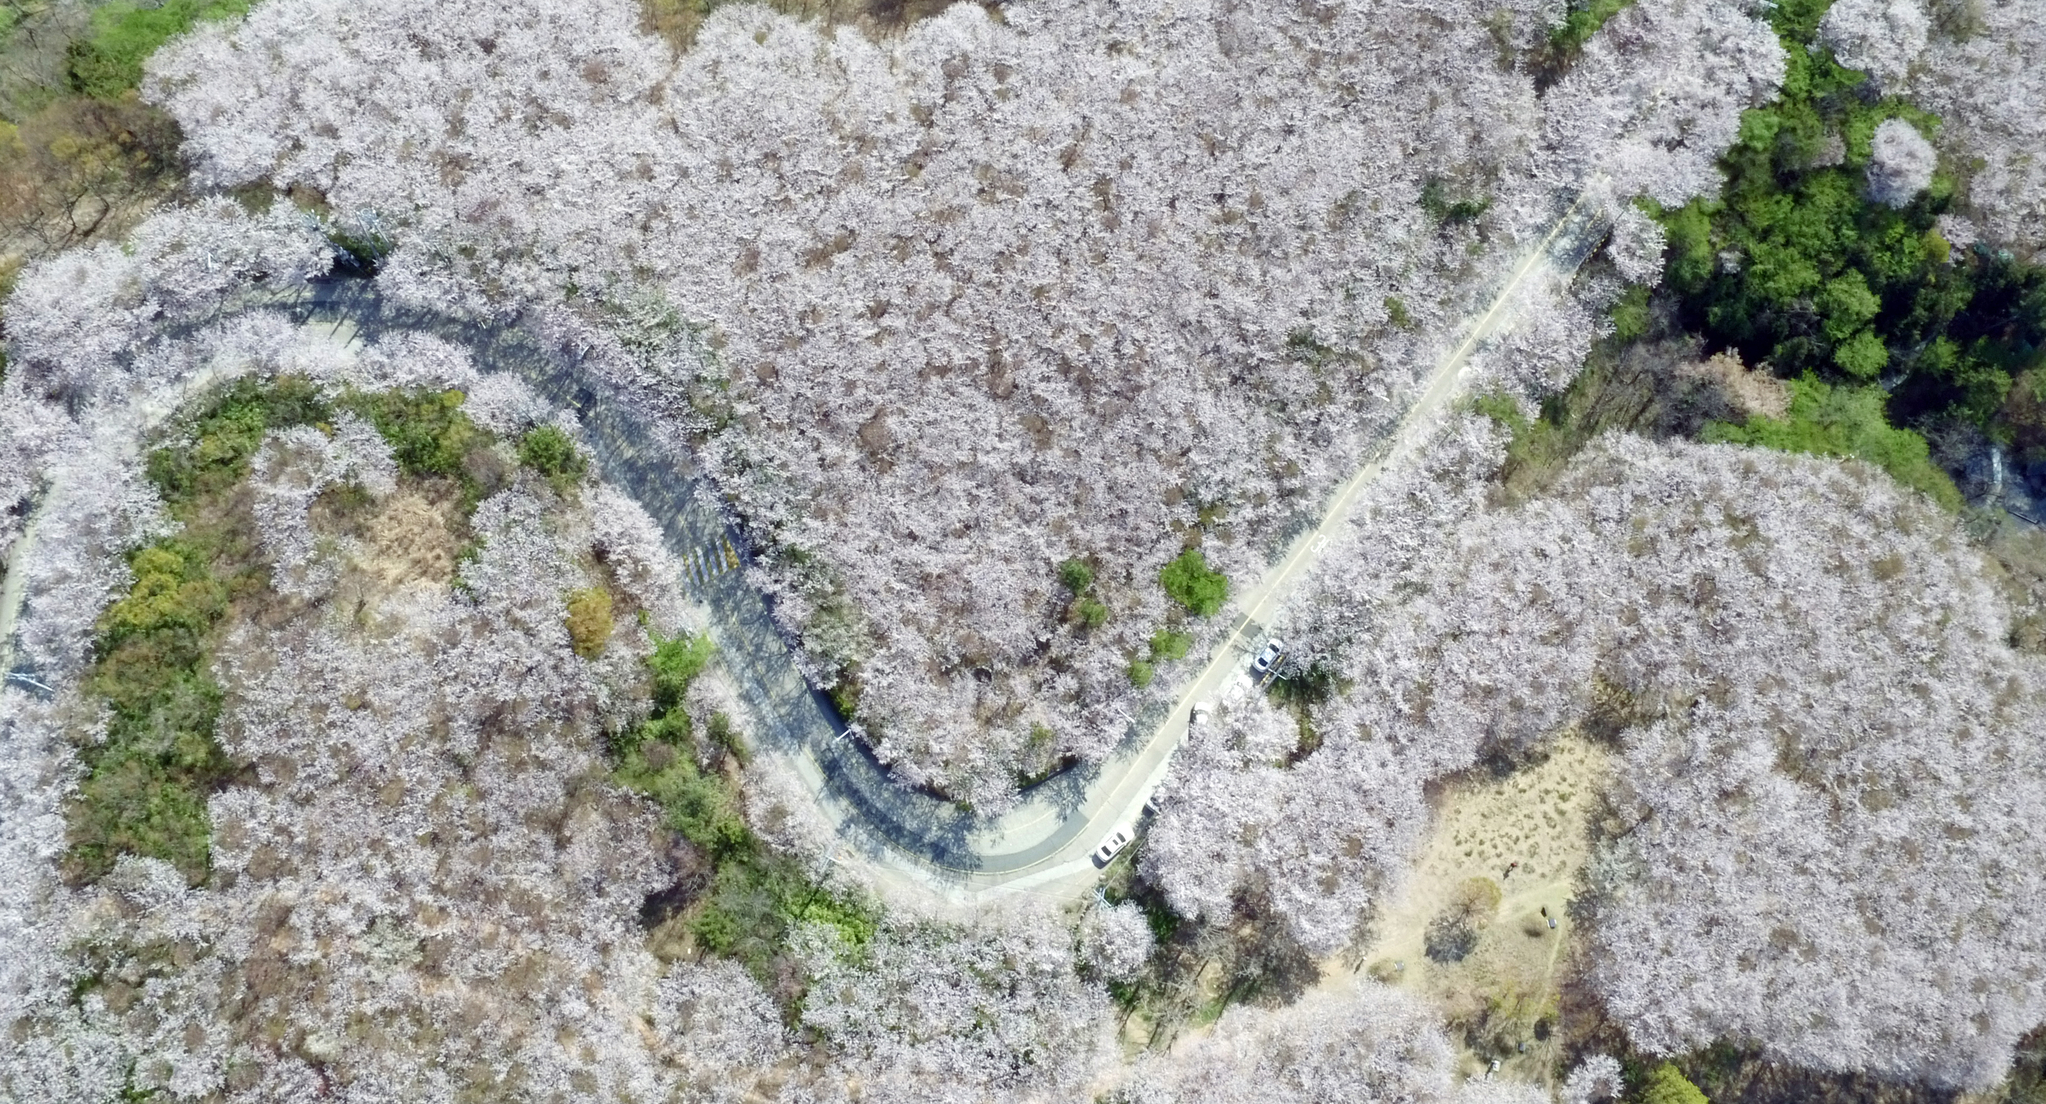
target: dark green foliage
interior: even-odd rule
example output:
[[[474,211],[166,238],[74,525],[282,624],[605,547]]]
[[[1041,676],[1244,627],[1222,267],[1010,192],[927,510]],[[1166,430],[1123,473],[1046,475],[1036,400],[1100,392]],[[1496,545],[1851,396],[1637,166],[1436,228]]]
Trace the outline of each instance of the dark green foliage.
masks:
[[[1424,185],[1419,202],[1425,212],[1436,223],[1450,225],[1474,221],[1489,209],[1490,201],[1482,198],[1453,195],[1444,181],[1439,178],[1431,178]]]
[[[1219,611],[1228,594],[1228,582],[1224,575],[1209,569],[1203,553],[1197,549],[1188,549],[1161,570],[1160,581],[1167,594],[1189,610],[1200,616],[1211,616]]]
[[[1952,481],[1931,462],[1925,440],[1914,432],[1890,427],[1883,414],[1885,394],[1877,387],[1832,386],[1809,376],[1790,382],[1792,400],[1784,418],[1751,417],[1745,424],[1712,423],[1703,431],[1705,440],[1755,445],[1788,451],[1840,457],[1859,457],[1885,469],[1897,481],[1922,492],[1948,509],[1959,511],[1962,499]]]
[[[395,243],[380,234],[355,234],[331,228],[327,233],[328,240],[337,252],[335,264],[339,271],[361,277],[372,277],[378,274],[384,261],[395,247]]]
[[[75,93],[101,99],[113,99],[138,87],[146,58],[167,41],[190,30],[198,21],[236,18],[247,13],[254,0],[161,0],[157,3],[143,3],[136,0],[116,0],[93,11],[90,33],[69,46],[66,73]]]
[[[2007,438],[2004,408],[2012,379],[2040,361],[2046,338],[2046,273],[1996,254],[1955,250],[1937,232],[1935,220],[1950,204],[1955,184],[1944,173],[1911,205],[1897,210],[1865,198],[1865,171],[1876,126],[1900,117],[1930,136],[1939,122],[1899,98],[1876,96],[1860,73],[1841,67],[1828,51],[1807,51],[1826,0],[1796,0],[1773,7],[1770,16],[1787,49],[1787,79],[1777,102],[1745,113],[1739,140],[1722,162],[1729,181],[1722,197],[1659,213],[1669,239],[1666,281],[1681,297],[1682,321],[1716,346],[1737,348],[1748,364],[1766,363],[1779,375],[1839,384],[1867,384],[1890,377],[1894,394],[1876,412],[1886,424],[1913,425],[1957,416]]]
[[[1621,342],[1633,341],[1645,335],[1650,327],[1649,296],[1647,287],[1637,285],[1630,288],[1611,309],[1610,316],[1614,325],[1614,338]]]
[[[461,391],[404,390],[375,393],[356,393],[348,396],[345,404],[373,423],[390,445],[401,470],[410,475],[461,478],[464,457],[483,435],[460,409],[466,397]]]
[[[195,501],[222,496],[247,475],[249,462],[268,429],[323,422],[330,412],[311,382],[296,377],[265,381],[244,378],[231,384],[210,409],[193,421],[190,442],[159,449],[149,456],[148,473],[175,515]]]
[[[1529,420],[1512,397],[1494,391],[1471,399],[1472,410],[1496,421],[1512,434],[1499,478],[1512,501],[1527,498],[1549,484],[1589,437],[1588,431],[1573,428],[1568,394],[1551,396],[1544,401],[1539,417]]]
[[[1089,629],[1099,628],[1109,617],[1108,607],[1103,603],[1090,597],[1080,599],[1075,607],[1081,623]]]
[[[707,633],[693,636],[686,635],[656,640],[655,650],[647,661],[651,680],[654,709],[657,714],[669,714],[679,708],[690,685],[706,666],[715,651]]]
[[[130,559],[137,580],[129,595],[115,603],[100,620],[99,654],[86,683],[88,692],[107,701],[110,711],[105,743],[80,746],[86,774],[69,809],[67,873],[78,881],[104,876],[123,853],[170,861],[196,885],[207,875],[210,852],[206,797],[234,772],[214,736],[223,693],[207,672],[211,630],[228,608],[227,590],[195,546],[171,540],[141,550]]]
[[[1093,568],[1082,559],[1069,559],[1059,565],[1058,574],[1062,586],[1076,596],[1083,594],[1089,590],[1094,582],[1095,574]]]
[[[562,491],[579,481],[587,469],[586,461],[565,432],[551,424],[529,430],[521,439],[517,453],[521,463],[547,477]]]
[[[1389,320],[1395,327],[1405,330],[1414,329],[1415,322],[1403,301],[1396,297],[1388,296],[1383,301]]]
[[[1571,3],[1563,22],[1550,30],[1549,45],[1554,64],[1566,64],[1580,54],[1584,45],[1612,17],[1632,4],[1633,0],[1585,0]]]
[[[872,938],[879,917],[869,904],[825,889],[808,876],[799,862],[770,850],[744,823],[738,786],[726,772],[701,767],[690,720],[681,707],[691,682],[703,671],[713,653],[707,635],[658,640],[648,663],[654,715],[613,743],[616,782],[648,797],[662,809],[667,826],[702,851],[714,865],[709,887],[686,922],[703,949],[745,963],[764,983],[773,984],[790,933],[797,924],[816,922],[832,925],[855,947]],[[743,745],[728,719],[719,713],[708,723],[707,742],[744,762]]]
[[[195,884],[205,879],[211,861],[206,799],[237,770],[214,739],[223,693],[208,672],[215,631],[237,601],[267,589],[250,521],[235,505],[235,492],[247,474],[250,459],[267,430],[323,420],[328,413],[313,387],[304,380],[237,381],[188,425],[188,439],[150,454],[148,472],[182,531],[136,551],[128,559],[136,581],[99,619],[94,663],[84,682],[88,692],[106,702],[110,713],[104,742],[83,743],[78,751],[87,772],[67,810],[67,876],[85,882],[103,876],[123,853],[170,861]]]
[[[1131,661],[1127,673],[1131,684],[1139,689],[1146,688],[1155,680],[1155,667],[1151,662],[1139,659]]]

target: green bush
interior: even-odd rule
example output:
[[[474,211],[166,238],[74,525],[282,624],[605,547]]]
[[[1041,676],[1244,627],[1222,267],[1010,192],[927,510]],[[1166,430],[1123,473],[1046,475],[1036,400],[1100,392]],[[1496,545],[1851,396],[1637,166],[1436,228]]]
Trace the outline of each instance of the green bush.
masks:
[[[551,424],[529,430],[521,439],[518,450],[520,463],[547,477],[560,489],[564,490],[581,479],[586,469],[586,461],[565,432]]]
[[[1636,285],[1631,287],[1611,309],[1610,316],[1614,325],[1614,337],[1622,342],[1634,341],[1646,334],[1650,326],[1649,293],[1647,287]]]
[[[1383,305],[1387,312],[1389,321],[1396,327],[1403,330],[1409,330],[1415,327],[1415,322],[1402,299],[1396,297],[1388,296],[1383,299]]]
[[[392,448],[394,457],[403,473],[419,477],[441,477],[467,482],[471,478],[464,465],[473,450],[488,446],[491,439],[460,410],[466,396],[459,390],[436,392],[416,389],[370,393],[352,392],[343,403],[374,424]]]
[[[714,652],[714,645],[706,633],[693,636],[685,634],[670,638],[656,638],[656,647],[647,662],[652,682],[652,698],[656,712],[664,714],[676,709],[681,705],[689,686],[707,665]]]
[[[1133,660],[1128,667],[1127,675],[1132,685],[1140,689],[1147,688],[1155,679],[1155,668],[1153,664],[1144,660]]]
[[[1076,596],[1086,593],[1093,584],[1095,577],[1094,569],[1082,559],[1069,559],[1059,565],[1058,574],[1062,586]]]
[[[1081,599],[1076,606],[1081,623],[1088,629],[1095,629],[1106,623],[1109,616],[1109,608],[1103,603],[1090,597]]]
[[[67,55],[67,75],[74,92],[100,99],[112,99],[139,87],[145,60],[167,41],[190,30],[197,22],[235,18],[246,14],[254,0],[168,0],[146,5],[136,0],[116,0],[93,11],[89,34],[70,45]]]
[[[1188,653],[1194,638],[1190,634],[1165,630],[1160,630],[1154,633],[1150,641],[1150,653],[1153,661],[1167,661],[1183,659]]]
[[[1590,0],[1582,4],[1572,1],[1562,23],[1551,29],[1549,38],[1551,51],[1560,59],[1574,59],[1581,51],[1586,42],[1612,17],[1632,4],[1633,0]]]
[[[149,476],[176,516],[182,506],[196,500],[224,494],[246,478],[249,461],[269,430],[297,425],[322,423],[331,415],[313,383],[295,376],[270,380],[243,378],[230,384],[209,408],[193,419],[184,441],[151,452],[148,462]]]
[[[1702,434],[1706,440],[1760,446],[1786,451],[1840,457],[1857,457],[1881,467],[1899,482],[1922,492],[1947,509],[1958,512],[1963,501],[1951,479],[1931,462],[1927,445],[1920,435],[1889,426],[1884,414],[1885,393],[1878,387],[1832,386],[1809,376],[1789,383],[1793,397],[1783,419],[1755,416],[1742,424],[1710,423]]]
[[[1186,608],[1200,616],[1211,616],[1220,610],[1228,595],[1228,582],[1224,575],[1209,569],[1203,553],[1197,549],[1188,549],[1161,570],[1160,581],[1167,594]]]
[[[1489,209],[1490,201],[1478,198],[1453,196],[1445,182],[1439,178],[1430,178],[1424,185],[1419,201],[1425,213],[1436,223],[1450,225],[1474,221]]]
[[[569,595],[566,602],[566,624],[574,651],[583,658],[594,660],[603,654],[614,627],[612,596],[607,589],[599,586],[578,590]]]
[[[1709,1104],[1708,1098],[1673,1064],[1666,1062],[1652,1070],[1644,1081],[1639,1098],[1641,1104]]]
[[[728,775],[700,767],[689,719],[680,707],[693,680],[703,672],[713,652],[707,635],[658,639],[647,664],[653,688],[653,716],[614,743],[614,780],[656,802],[667,826],[708,855],[714,867],[710,887],[687,920],[687,927],[706,951],[742,962],[766,984],[785,972],[786,942],[796,924],[821,923],[833,927],[854,947],[871,939],[879,919],[871,904],[827,890],[809,876],[800,862],[772,851],[746,826],[739,791]],[[744,761],[742,744],[729,719],[720,714],[711,719],[706,739]]]

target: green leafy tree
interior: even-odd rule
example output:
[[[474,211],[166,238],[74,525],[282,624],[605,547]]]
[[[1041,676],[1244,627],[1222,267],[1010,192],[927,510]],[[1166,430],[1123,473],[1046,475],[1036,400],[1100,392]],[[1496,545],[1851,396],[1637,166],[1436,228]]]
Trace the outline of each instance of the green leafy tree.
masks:
[[[1080,559],[1069,559],[1059,565],[1058,574],[1062,586],[1076,596],[1086,593],[1092,587],[1096,573],[1088,563]]]
[[[520,440],[518,454],[521,463],[550,479],[561,490],[582,478],[587,466],[585,459],[565,432],[554,425],[543,425],[528,431]]]
[[[1639,1098],[1640,1104],[1709,1104],[1708,1098],[1672,1063],[1664,1063],[1650,1072],[1644,1082]]]
[[[1228,595],[1228,581],[1222,573],[1210,570],[1204,555],[1199,549],[1188,549],[1161,570],[1160,581],[1167,594],[1187,609],[1201,616],[1211,616],[1219,611]]]

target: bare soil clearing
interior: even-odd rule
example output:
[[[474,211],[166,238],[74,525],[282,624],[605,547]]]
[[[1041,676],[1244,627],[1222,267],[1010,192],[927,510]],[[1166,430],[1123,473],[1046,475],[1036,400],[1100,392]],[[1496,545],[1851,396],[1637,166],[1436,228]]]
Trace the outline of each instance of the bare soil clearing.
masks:
[[[1501,777],[1482,770],[1450,782],[1440,793],[1436,826],[1405,883],[1374,922],[1368,951],[1349,968],[1332,965],[1332,971],[1368,970],[1371,975],[1437,1003],[1449,1021],[1465,1074],[1482,1078],[1494,1057],[1502,1063],[1497,1076],[1547,1084],[1553,1077],[1562,1033],[1553,1032],[1559,1004],[1560,976],[1574,932],[1566,910],[1589,852],[1588,820],[1610,768],[1607,750],[1573,732],[1558,736],[1547,746],[1545,757]],[[1498,906],[1487,911],[1489,892],[1472,893],[1487,881],[1498,888]],[[1465,939],[1444,939],[1452,929],[1461,929]]]

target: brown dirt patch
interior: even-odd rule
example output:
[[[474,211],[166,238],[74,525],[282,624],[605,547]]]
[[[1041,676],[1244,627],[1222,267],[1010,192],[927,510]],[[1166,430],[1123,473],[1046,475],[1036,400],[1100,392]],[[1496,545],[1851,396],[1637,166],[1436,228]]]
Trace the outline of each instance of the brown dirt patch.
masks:
[[[1589,851],[1589,818],[1609,770],[1606,750],[1573,732],[1554,739],[1545,757],[1500,778],[1485,770],[1453,781],[1440,793],[1436,825],[1408,879],[1375,922],[1368,951],[1340,973],[1359,970],[1428,999],[1444,1011],[1466,1076],[1483,1077],[1491,1060],[1502,1061],[1498,1077],[1547,1084],[1553,1080],[1564,1033],[1556,1030],[1561,991],[1574,932],[1567,910]],[[1443,938],[1461,922],[1469,938]],[[1499,890],[1495,908],[1489,890],[1477,891],[1488,882]]]

